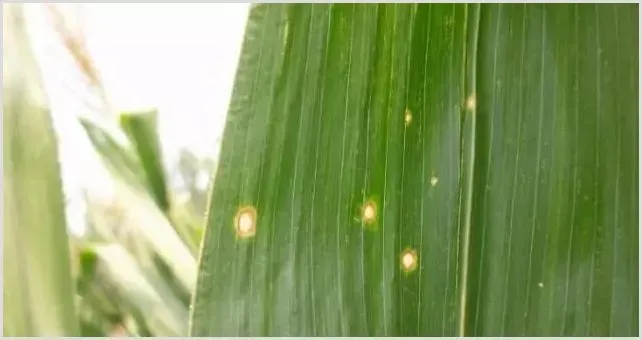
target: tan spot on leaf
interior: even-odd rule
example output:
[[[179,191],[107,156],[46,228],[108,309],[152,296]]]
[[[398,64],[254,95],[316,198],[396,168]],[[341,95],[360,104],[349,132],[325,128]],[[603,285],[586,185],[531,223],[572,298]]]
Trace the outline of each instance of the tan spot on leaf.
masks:
[[[402,252],[400,260],[401,262],[401,266],[404,271],[408,273],[413,271],[417,268],[418,264],[418,256],[416,251],[412,249],[408,248]]]
[[[376,220],[377,216],[377,208],[375,203],[371,201],[367,201],[362,207],[361,212],[361,217],[363,222],[367,224],[373,223]]]
[[[473,93],[467,98],[466,103],[466,109],[470,111],[474,111],[476,108],[476,95],[477,94]]]
[[[404,118],[405,126],[409,126],[412,121],[412,114],[410,110],[408,109],[405,110]]]
[[[235,227],[236,233],[239,238],[248,238],[254,236],[256,232],[256,220],[257,214],[256,209],[252,206],[247,206],[240,208],[236,215],[235,220]]]

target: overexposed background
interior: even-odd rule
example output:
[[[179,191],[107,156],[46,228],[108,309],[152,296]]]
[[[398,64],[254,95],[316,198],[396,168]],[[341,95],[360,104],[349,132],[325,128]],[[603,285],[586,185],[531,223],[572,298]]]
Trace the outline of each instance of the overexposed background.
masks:
[[[186,148],[198,156],[216,159],[241,46],[249,4],[71,4],[61,7],[76,31],[82,33],[89,53],[102,80],[113,112],[153,107],[159,109],[159,125],[168,178],[173,185],[172,173],[181,148]],[[41,66],[45,85],[54,118],[54,124],[60,138],[59,145],[65,192],[68,202],[68,220],[72,233],[81,234],[84,227],[84,207],[83,189],[91,195],[109,197],[110,191],[109,181],[78,120],[78,115],[86,115],[101,109],[73,61],[52,28],[51,21],[42,4],[28,4],[27,11],[30,33],[37,59]],[[207,185],[208,175],[203,173],[202,186]]]

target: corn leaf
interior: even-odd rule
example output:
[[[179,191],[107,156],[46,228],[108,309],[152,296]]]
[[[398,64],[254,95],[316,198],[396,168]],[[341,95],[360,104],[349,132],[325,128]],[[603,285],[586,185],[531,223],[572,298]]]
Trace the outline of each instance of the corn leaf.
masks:
[[[95,257],[95,271],[91,273],[93,277],[88,277],[82,282],[92,289],[86,292],[88,298],[96,300],[102,296],[110,297],[110,302],[117,304],[122,314],[131,315],[154,336],[183,336],[187,333],[188,313],[188,307],[179,300],[172,292],[167,282],[154,272],[145,269],[138,265],[134,258],[121,246],[117,244],[110,244],[106,245],[95,245],[83,251],[90,253]]]
[[[139,160],[145,175],[147,185],[155,201],[163,212],[168,212],[170,208],[170,204],[162,159],[161,147],[157,130],[157,111],[130,112],[120,113],[120,126],[128,137],[136,149]]]
[[[118,190],[136,193],[140,202],[147,198],[156,204],[156,209],[148,205],[142,210],[149,209],[150,214],[164,213],[166,217],[172,219],[171,225],[180,238],[188,247],[191,253],[195,255],[198,250],[198,244],[189,225],[175,221],[174,208],[170,205],[158,138],[156,131],[156,122],[155,111],[150,112],[128,113],[121,114],[121,121],[122,129],[88,117],[80,117],[80,122],[98,154],[102,162],[114,177]],[[160,232],[151,236],[164,237],[165,232]],[[128,208],[134,210],[140,210],[140,206],[129,206]]]
[[[210,203],[191,322],[192,336],[563,336],[638,335],[638,5],[600,4],[473,4],[281,4],[253,6],[250,14]]]
[[[30,48],[23,6],[3,4],[3,138],[3,236],[4,240],[3,275],[3,307],[4,313],[3,332],[4,336],[79,336],[79,325],[75,310],[69,249],[64,210],[65,205],[61,182],[56,139],[49,110],[45,101],[38,68]]]

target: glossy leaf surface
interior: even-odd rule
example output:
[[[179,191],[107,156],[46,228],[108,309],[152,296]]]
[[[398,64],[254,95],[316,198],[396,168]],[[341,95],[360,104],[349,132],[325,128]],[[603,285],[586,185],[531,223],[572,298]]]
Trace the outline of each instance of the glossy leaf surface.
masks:
[[[366,4],[300,5],[257,5],[251,10],[210,204],[191,323],[193,336],[403,336],[638,335],[638,79],[638,13],[636,5],[564,5]]]

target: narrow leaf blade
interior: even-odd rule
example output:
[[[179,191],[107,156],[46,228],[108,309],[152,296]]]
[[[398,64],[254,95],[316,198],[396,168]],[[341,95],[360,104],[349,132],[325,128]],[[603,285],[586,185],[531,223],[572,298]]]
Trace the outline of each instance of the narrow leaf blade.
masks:
[[[157,127],[157,110],[149,110],[151,111],[129,112],[120,113],[120,126],[128,137],[134,146],[146,178],[146,183],[155,201],[163,212],[168,212],[170,208],[167,186],[162,158],[161,147]]]

